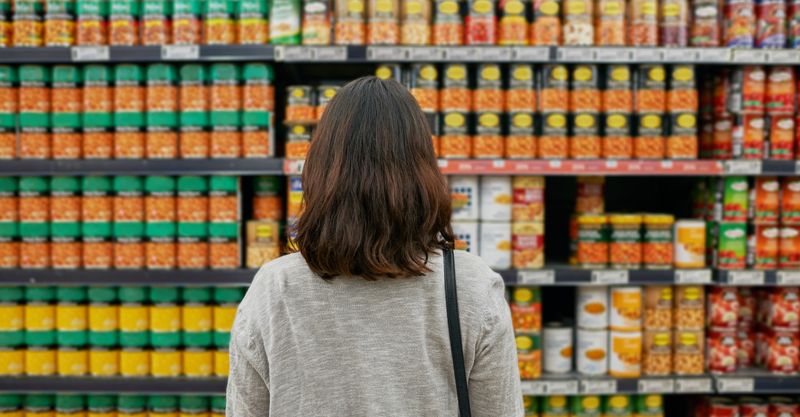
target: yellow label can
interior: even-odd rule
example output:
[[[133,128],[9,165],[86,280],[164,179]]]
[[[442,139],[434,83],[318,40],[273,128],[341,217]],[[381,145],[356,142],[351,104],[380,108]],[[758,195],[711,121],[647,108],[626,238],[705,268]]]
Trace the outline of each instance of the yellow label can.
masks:
[[[229,354],[228,349],[219,349],[214,352],[214,376],[229,376]]]
[[[24,309],[24,315],[25,329],[28,331],[47,331],[54,330],[55,322],[55,306],[48,304],[27,304]]]
[[[186,377],[207,377],[212,375],[214,361],[213,352],[206,349],[192,349],[190,348],[183,351],[183,370]]]
[[[25,367],[27,375],[38,376],[46,376],[53,375],[56,370],[56,354],[55,350],[48,348],[28,348],[25,352]]]
[[[89,351],[89,371],[92,376],[114,376],[119,374],[120,370],[120,353],[118,350],[110,349],[93,349]]]
[[[82,331],[87,329],[87,309],[85,305],[65,304],[59,304],[56,308],[56,327],[58,331]]]
[[[41,409],[38,408],[34,409],[25,409],[25,417],[55,417],[55,411],[51,409]]]
[[[0,409],[0,417],[24,417],[24,411],[20,409],[21,410],[4,410]]]
[[[176,377],[181,375],[182,367],[182,360],[180,351],[173,349],[156,349],[151,354],[151,372],[153,377]]]
[[[82,349],[64,348],[60,348],[57,352],[57,370],[59,375],[64,376],[82,376],[87,374],[89,368],[88,357],[88,352]]]
[[[212,326],[212,319],[213,315],[211,306],[205,305],[196,304],[192,305],[184,305],[182,309],[183,330],[187,332],[206,332],[211,330]]]
[[[139,349],[124,349],[119,353],[120,373],[123,376],[148,376],[150,373],[150,353],[151,352]]]
[[[119,327],[122,332],[141,332],[149,330],[149,310],[147,306],[139,305],[122,305],[119,309]]]
[[[105,332],[118,330],[119,326],[119,309],[117,305],[97,304],[89,305],[89,330],[95,332]]]
[[[114,411],[88,411],[87,416],[88,417],[117,417],[117,413]]]
[[[70,411],[60,412],[56,411],[55,413],[55,417],[86,417],[88,413],[84,410],[79,410],[81,411]]]
[[[234,304],[230,304],[224,305],[215,306],[213,311],[214,331],[221,332],[229,332],[232,328],[238,306]]]
[[[172,305],[157,305],[150,308],[151,331],[156,332],[175,332],[180,331],[181,321],[181,312],[180,307]]]
[[[22,375],[25,370],[25,354],[24,350],[11,348],[0,348],[0,375],[5,376],[15,376]]]
[[[24,321],[24,309],[22,305],[14,304],[0,304],[0,331],[18,331],[23,329]]]

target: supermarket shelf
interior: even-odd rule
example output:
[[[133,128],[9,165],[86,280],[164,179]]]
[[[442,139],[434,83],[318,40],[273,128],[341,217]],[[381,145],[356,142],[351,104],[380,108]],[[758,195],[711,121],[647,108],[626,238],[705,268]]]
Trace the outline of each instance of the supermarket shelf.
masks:
[[[563,375],[543,375],[541,379],[526,381],[522,381],[521,386],[524,395],[545,395],[610,394],[621,393],[625,394],[648,393],[660,393],[664,394],[677,393],[681,394],[698,393],[712,393],[715,386],[712,377],[708,375],[685,377],[658,377],[636,378],[586,377],[572,373]]]
[[[800,270],[718,270],[716,273],[716,281],[723,284],[734,285],[792,285],[796,286],[800,285]]]
[[[596,270],[580,269],[564,266],[558,266],[552,269],[530,270],[515,270],[505,271],[504,279],[508,284],[527,285],[603,285],[626,284],[644,285],[673,284],[712,284],[712,271],[708,269],[684,270],[676,270],[672,269],[666,270]]]
[[[795,394],[800,392],[800,376],[794,375],[775,375],[763,370],[747,370],[728,375],[720,375],[715,377],[715,390],[719,393],[736,393],[741,394],[748,393]]]
[[[13,270],[0,270],[0,285],[205,285],[209,286],[240,285],[249,285],[257,270],[244,269],[232,270],[69,270],[44,269],[40,270],[11,269]]]
[[[18,392],[22,393],[45,392],[113,393],[169,394],[191,393],[196,394],[224,394],[227,383],[227,378],[139,378],[117,377],[46,377],[27,376],[23,377],[0,377],[0,392]]]
[[[283,158],[260,158],[258,159],[160,159],[102,160],[98,159],[68,160],[8,160],[0,162],[0,175],[28,176],[33,175],[89,175],[93,174],[116,175],[179,175],[184,174],[207,175],[283,175]]]
[[[6,48],[0,49],[0,62],[8,64],[48,64],[89,63],[107,62],[112,63],[136,63],[184,61],[248,61],[252,60],[269,61],[274,60],[274,47],[270,45],[170,45],[166,46],[139,46],[127,47],[123,46],[105,47],[80,47]]]

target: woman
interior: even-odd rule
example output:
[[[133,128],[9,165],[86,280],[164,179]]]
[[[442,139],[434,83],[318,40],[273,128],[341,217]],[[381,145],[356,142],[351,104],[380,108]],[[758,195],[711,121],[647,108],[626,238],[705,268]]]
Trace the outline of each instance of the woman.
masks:
[[[303,173],[304,211],[295,228],[298,251],[262,266],[237,312],[230,345],[230,372],[227,395],[228,417],[383,417],[457,417],[458,407],[448,333],[441,250],[452,245],[451,210],[446,182],[438,169],[426,119],[412,95],[399,83],[365,76],[342,88],[328,106],[316,131]],[[476,256],[456,250],[457,296],[472,417],[522,417],[521,397],[514,337],[502,279]]]

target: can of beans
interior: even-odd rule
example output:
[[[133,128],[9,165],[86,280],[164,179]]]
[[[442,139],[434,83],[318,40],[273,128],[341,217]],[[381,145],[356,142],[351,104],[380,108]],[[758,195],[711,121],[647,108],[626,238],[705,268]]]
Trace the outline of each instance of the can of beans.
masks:
[[[611,331],[610,336],[609,355],[610,359],[609,364],[609,375],[622,378],[631,378],[640,377],[641,371],[642,332],[638,331],[629,332],[617,331]]]
[[[771,289],[768,298],[768,306],[764,323],[768,326],[775,328],[796,328],[800,327],[800,289],[797,287],[778,287]]]
[[[794,225],[785,225],[780,228],[780,236],[778,246],[778,267],[782,269],[795,269],[800,268],[800,226]]]
[[[573,348],[572,344],[573,328],[565,326],[558,322],[553,322],[548,324],[544,327],[543,336],[544,371],[548,373],[567,373],[572,371],[572,354]]]
[[[579,266],[583,268],[607,268],[609,255],[608,250],[609,246],[607,236],[607,230],[608,218],[604,215],[582,215],[577,218],[578,227],[577,260]]]
[[[676,329],[703,329],[705,324],[705,313],[704,309],[705,301],[705,289],[701,286],[675,286],[675,300],[673,317],[675,322]]]
[[[517,332],[515,338],[518,359],[520,378],[523,380],[537,379],[541,374],[542,359],[541,340],[541,335],[537,333]]]
[[[664,412],[663,397],[659,394],[648,394],[646,395],[638,395],[635,399],[634,407],[638,417],[664,417]]]
[[[672,334],[668,328],[663,330],[645,330],[643,337],[643,358],[642,373],[647,376],[662,375],[669,375],[672,371]]]
[[[451,225],[455,239],[455,248],[459,250],[463,250],[475,254],[480,254],[479,239],[479,223],[476,221],[453,221]]]
[[[598,417],[602,415],[601,398],[598,396],[576,396],[571,398],[571,404],[570,409],[572,417]]]
[[[641,287],[635,286],[621,286],[610,288],[610,329],[618,331],[637,331],[641,329],[642,303],[642,291]]]
[[[523,398],[523,403],[524,417],[539,417],[539,403],[538,398],[533,396],[525,395]]]
[[[480,178],[480,219],[483,221],[512,221],[512,180],[510,176],[484,176]]]
[[[704,349],[704,334],[703,330],[676,330],[673,337],[674,341],[673,346],[673,373],[677,375],[699,375],[704,373],[705,350]]]
[[[780,199],[781,203],[781,223],[785,225],[793,225],[800,224],[800,177],[789,177],[787,178],[783,178],[782,183]]]
[[[514,268],[521,269],[532,269],[541,268],[544,264],[544,227],[543,223],[535,222],[512,222],[512,264]]]
[[[757,306],[756,298],[754,295],[751,287],[741,287],[738,289],[739,305],[739,317],[737,325],[739,328],[746,327],[752,327],[755,319],[755,313]]]
[[[608,371],[608,357],[607,353],[608,343],[608,331],[604,330],[596,330],[579,328],[576,332],[577,345],[576,354],[576,366],[579,373],[585,375],[605,375]]]
[[[709,417],[735,417],[739,415],[739,410],[738,405],[728,398],[718,397],[712,397],[709,401],[708,409],[706,414]]]
[[[541,330],[541,293],[539,287],[532,287],[516,286],[511,293],[511,300],[510,305],[512,320],[515,331],[532,332],[537,332]]]
[[[487,263],[491,268],[500,269],[509,269],[512,265],[512,235],[511,224],[508,222],[484,222],[479,225],[479,230],[480,236],[478,245],[480,250],[479,254]]]
[[[710,289],[707,300],[708,308],[707,310],[708,326],[713,328],[722,329],[735,329],[738,321],[739,302],[738,291],[736,287],[727,287],[715,286]]]
[[[608,291],[606,287],[600,286],[582,286],[577,289],[576,315],[578,326],[583,329],[606,329],[608,326]]]
[[[756,269],[773,269],[777,268],[779,258],[780,238],[781,228],[771,225],[759,224],[755,226],[752,236],[750,238],[751,242],[751,246],[748,251],[748,265]]]
[[[646,286],[644,292],[644,328],[648,330],[653,329],[668,329],[672,327],[672,318],[673,290],[671,286]]]
[[[642,216],[631,214],[618,214],[609,216],[610,229],[609,258],[611,268],[630,269],[639,268],[642,261],[642,255],[641,234]]]
[[[545,181],[543,177],[535,176],[514,176],[512,179],[512,194],[513,198],[512,213],[512,221],[531,221],[540,222],[544,221],[544,193]]]
[[[795,125],[794,117],[791,115],[770,115],[767,119],[767,124],[769,131],[767,136],[769,140],[769,158],[774,159],[789,160],[794,159]]]
[[[667,269],[672,268],[673,262],[673,229],[675,220],[673,216],[668,214],[649,214],[643,216],[642,255],[642,262],[645,269]]]
[[[800,407],[792,398],[772,396],[768,398],[768,415],[778,417],[794,417],[800,414]]]
[[[705,266],[706,228],[705,222],[700,220],[678,220],[675,224],[674,260],[676,268],[701,268]]]

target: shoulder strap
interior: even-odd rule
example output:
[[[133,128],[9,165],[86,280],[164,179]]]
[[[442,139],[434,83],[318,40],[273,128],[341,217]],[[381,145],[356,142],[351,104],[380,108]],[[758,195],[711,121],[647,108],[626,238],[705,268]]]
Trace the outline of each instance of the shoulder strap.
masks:
[[[448,324],[450,345],[454,370],[460,417],[471,417],[468,386],[466,376],[460,326],[456,287],[456,279],[453,253],[451,249],[444,249],[443,254],[447,319]]]

